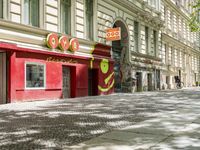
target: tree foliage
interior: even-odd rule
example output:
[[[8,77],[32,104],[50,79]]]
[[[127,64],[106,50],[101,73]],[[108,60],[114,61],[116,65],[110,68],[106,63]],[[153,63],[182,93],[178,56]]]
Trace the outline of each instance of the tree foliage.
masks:
[[[194,2],[189,5],[193,8],[193,12],[191,14],[191,18],[189,24],[190,28],[192,32],[196,32],[200,31],[200,0],[194,0]]]

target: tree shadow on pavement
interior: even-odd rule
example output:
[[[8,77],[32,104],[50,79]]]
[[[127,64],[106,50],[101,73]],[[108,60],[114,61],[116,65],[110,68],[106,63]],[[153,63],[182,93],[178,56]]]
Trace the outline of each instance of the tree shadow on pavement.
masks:
[[[114,130],[118,130],[126,127],[145,122],[150,124],[153,119],[155,124],[160,122],[162,118],[168,117],[165,114],[172,114],[169,116],[177,118],[176,113],[178,115],[177,108],[181,109],[183,108],[187,109],[188,103],[188,99],[191,95],[188,96],[187,94],[181,95],[180,92],[168,92],[163,92],[131,94],[114,94],[109,96],[105,96],[81,98],[53,101],[37,102],[37,104],[33,102],[29,102],[21,104],[10,104],[6,106],[0,106],[0,149],[21,149],[19,150],[28,149],[63,149],[64,147],[77,144],[99,136]],[[160,124],[166,132],[170,132],[169,126],[162,124]],[[197,96],[192,98],[198,100]],[[32,108],[29,108],[30,104]],[[158,118],[160,115],[161,119]],[[180,119],[182,119],[180,115]]]

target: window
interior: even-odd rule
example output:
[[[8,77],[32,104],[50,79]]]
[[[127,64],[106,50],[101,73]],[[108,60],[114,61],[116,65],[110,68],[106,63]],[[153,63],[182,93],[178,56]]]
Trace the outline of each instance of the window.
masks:
[[[137,51],[138,53],[139,49],[139,23],[136,21],[134,21],[134,37],[135,47],[135,51]]]
[[[3,18],[3,0],[0,0],[0,18]]]
[[[147,55],[149,52],[149,28],[147,27],[145,27],[145,39],[146,51]]]
[[[25,69],[26,77],[25,81],[26,87],[27,88],[36,89],[45,88],[45,72],[46,68],[45,70],[45,65],[37,63],[26,63],[26,71]]]
[[[180,49],[179,58],[180,58],[179,61],[179,67],[181,67],[182,69],[183,65],[183,53]]]
[[[155,30],[153,30],[153,43],[154,47],[153,45],[154,49],[154,55],[156,55],[157,47],[157,31]]]
[[[60,18],[61,22],[61,32],[68,34],[71,34],[71,0],[61,0],[61,7],[60,5],[61,9],[60,8],[61,12],[60,14],[61,14]]]
[[[168,52],[168,64],[171,65],[172,65],[172,47],[169,47]]]
[[[24,0],[24,10],[23,15],[24,15],[23,19],[24,23],[30,25],[34,26],[39,27],[39,0]]]
[[[86,19],[86,38],[92,40],[93,38],[93,0],[85,0],[85,7],[86,5],[85,9],[86,9],[85,11],[86,15],[85,13]]]
[[[174,49],[174,66],[177,67],[178,67],[178,50],[176,49]]]
[[[162,46],[161,57],[159,58],[162,58],[162,61],[165,65],[166,63],[166,57],[167,45],[163,43],[162,42]]]

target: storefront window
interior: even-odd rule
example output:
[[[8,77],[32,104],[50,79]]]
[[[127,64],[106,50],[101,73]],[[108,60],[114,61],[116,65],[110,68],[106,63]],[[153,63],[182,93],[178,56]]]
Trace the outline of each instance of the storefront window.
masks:
[[[45,88],[45,65],[37,63],[26,63],[26,88]]]

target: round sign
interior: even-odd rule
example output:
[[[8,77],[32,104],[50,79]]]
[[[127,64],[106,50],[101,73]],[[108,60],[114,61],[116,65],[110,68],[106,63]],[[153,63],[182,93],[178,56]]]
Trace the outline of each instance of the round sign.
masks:
[[[64,51],[66,51],[69,47],[69,40],[67,36],[61,36],[59,39],[59,48]]]
[[[53,49],[57,48],[59,40],[58,42],[58,35],[54,33],[50,33],[49,35],[48,33],[47,40],[47,45],[48,47]]]
[[[73,51],[77,51],[79,48],[79,43],[77,39],[76,38],[72,38],[70,41],[70,50]]]

